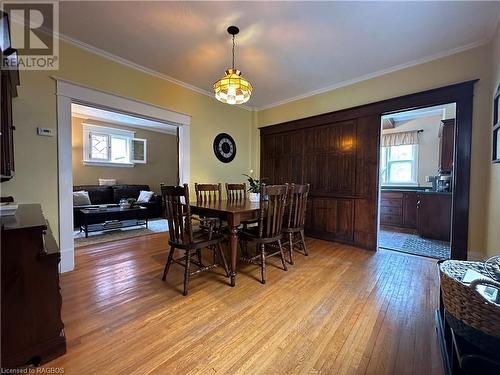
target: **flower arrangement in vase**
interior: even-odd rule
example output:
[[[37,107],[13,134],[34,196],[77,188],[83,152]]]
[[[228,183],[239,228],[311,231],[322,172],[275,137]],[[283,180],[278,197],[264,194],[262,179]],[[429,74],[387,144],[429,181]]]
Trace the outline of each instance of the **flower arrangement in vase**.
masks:
[[[249,190],[248,188],[249,194],[249,200],[252,202],[259,202],[260,200],[260,192],[261,184],[260,180],[255,179],[249,175],[245,174],[242,175],[248,177],[247,181],[249,182]]]

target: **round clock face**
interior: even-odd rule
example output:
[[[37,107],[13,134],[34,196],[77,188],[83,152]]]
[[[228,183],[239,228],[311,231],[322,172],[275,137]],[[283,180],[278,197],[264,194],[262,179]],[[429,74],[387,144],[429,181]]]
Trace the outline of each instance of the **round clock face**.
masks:
[[[236,145],[234,139],[229,135],[225,133],[219,133],[215,138],[213,144],[214,153],[219,160],[225,163],[231,162],[234,158],[236,154]]]

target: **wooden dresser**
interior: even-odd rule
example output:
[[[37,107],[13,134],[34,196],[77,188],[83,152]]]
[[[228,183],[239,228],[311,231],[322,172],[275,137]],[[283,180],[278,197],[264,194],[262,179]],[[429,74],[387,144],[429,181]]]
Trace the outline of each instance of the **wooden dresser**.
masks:
[[[58,265],[60,260],[60,253],[39,204],[25,204],[19,206],[15,216],[1,217],[1,291],[2,295],[1,314],[1,368],[12,368],[42,364],[66,352],[66,343],[61,316],[62,299],[60,294]]]

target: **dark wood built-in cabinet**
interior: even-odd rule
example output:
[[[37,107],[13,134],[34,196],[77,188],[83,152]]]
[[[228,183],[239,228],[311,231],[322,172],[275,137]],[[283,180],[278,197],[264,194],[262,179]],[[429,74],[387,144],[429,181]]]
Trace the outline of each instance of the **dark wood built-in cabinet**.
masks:
[[[409,109],[429,107],[446,103],[457,103],[457,138],[447,150],[452,150],[451,164],[444,158],[443,169],[454,167],[453,184],[454,189],[453,210],[453,239],[451,243],[452,259],[467,259],[470,154],[472,127],[472,102],[475,80],[445,87],[368,104],[260,128],[261,141],[260,176],[268,183],[294,182],[311,184],[308,207],[306,233],[310,236],[330,240],[342,241],[360,247],[376,250],[377,238],[379,149],[381,121],[381,115]],[[410,195],[404,202],[406,208],[405,215],[402,201],[400,217],[406,226],[415,225],[415,215],[410,202],[416,198]],[[461,152],[454,155],[453,143]],[[390,215],[391,209],[385,208],[385,214]]]
[[[0,136],[0,153],[1,157],[0,164],[0,182],[10,180],[14,175],[14,151],[13,134],[14,130],[12,106],[12,99],[17,96],[17,87],[19,84],[19,73],[15,70],[7,70],[1,69],[1,82],[0,111],[1,115]]]
[[[39,205],[35,204],[19,205],[15,216],[1,217],[1,343],[1,368],[15,368],[31,364],[35,365],[46,362],[66,352],[66,345],[61,316],[61,307],[62,301],[59,286],[59,276],[58,267],[60,259],[60,253]]]
[[[452,173],[453,169],[454,143],[455,123],[455,119],[442,120],[441,127],[439,133],[440,140],[439,145],[439,161],[438,172],[441,174],[448,174]]]
[[[376,190],[371,183],[376,177],[376,169],[377,161],[376,154],[379,131],[379,127],[370,125],[379,120],[375,115],[351,120],[330,121],[319,116],[314,118],[295,121],[299,125],[290,129],[273,126],[261,129],[261,177],[268,183],[277,184],[290,182],[311,184],[305,230],[308,235],[319,238],[344,242],[374,249],[375,245],[375,222],[374,209],[376,202]]]

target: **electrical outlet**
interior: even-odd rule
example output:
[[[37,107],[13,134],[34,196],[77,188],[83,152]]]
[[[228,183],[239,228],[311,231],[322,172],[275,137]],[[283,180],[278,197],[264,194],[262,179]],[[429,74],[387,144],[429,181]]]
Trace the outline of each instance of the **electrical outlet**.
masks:
[[[45,128],[37,127],[37,135],[42,136],[46,136],[50,137],[54,136],[54,129],[49,128]]]

